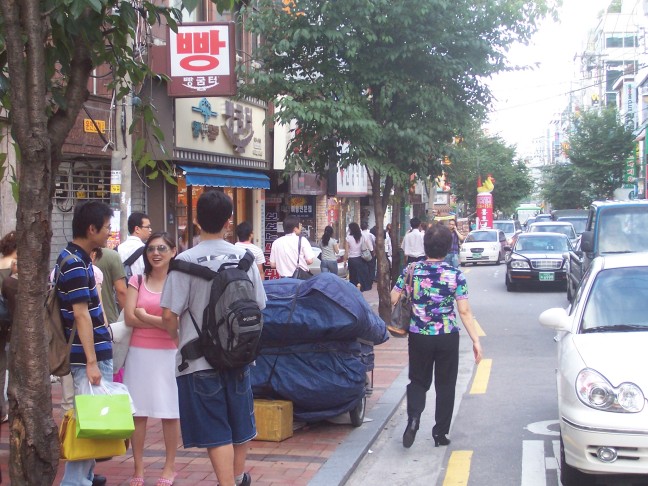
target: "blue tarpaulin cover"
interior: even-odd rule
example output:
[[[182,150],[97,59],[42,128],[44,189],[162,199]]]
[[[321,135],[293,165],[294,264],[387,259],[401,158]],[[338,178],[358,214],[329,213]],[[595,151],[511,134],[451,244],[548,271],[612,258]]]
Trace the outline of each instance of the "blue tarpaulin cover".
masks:
[[[264,314],[264,325],[261,342],[261,353],[251,370],[252,386],[255,397],[264,397],[291,400],[293,404],[294,418],[307,422],[331,418],[354,409],[365,394],[365,377],[368,370],[373,368],[373,347],[389,339],[385,324],[371,309],[355,286],[331,273],[324,273],[306,281],[291,279],[265,281],[264,285],[268,299]]]

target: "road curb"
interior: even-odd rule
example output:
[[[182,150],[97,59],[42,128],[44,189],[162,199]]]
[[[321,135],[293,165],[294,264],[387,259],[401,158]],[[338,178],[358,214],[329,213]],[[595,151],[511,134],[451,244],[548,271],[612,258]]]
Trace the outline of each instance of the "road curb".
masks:
[[[368,417],[373,421],[363,423],[361,427],[353,429],[308,484],[310,486],[340,486],[344,485],[398,408],[405,396],[408,379],[408,368],[407,365],[368,413]]]

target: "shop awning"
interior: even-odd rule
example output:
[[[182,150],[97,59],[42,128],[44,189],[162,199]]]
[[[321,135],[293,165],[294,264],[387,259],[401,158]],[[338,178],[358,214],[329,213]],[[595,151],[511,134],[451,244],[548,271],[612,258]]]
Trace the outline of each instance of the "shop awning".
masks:
[[[179,165],[178,167],[185,172],[186,182],[187,186],[237,187],[238,188],[245,188],[270,189],[270,178],[264,174],[252,172],[245,172],[237,170],[193,166]]]

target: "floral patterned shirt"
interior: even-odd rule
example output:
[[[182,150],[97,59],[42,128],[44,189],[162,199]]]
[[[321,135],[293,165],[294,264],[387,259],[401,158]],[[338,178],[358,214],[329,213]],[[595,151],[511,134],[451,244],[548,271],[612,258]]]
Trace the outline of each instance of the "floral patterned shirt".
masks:
[[[406,285],[409,267],[413,266],[412,288],[405,289],[412,294],[412,309],[409,332],[424,335],[438,335],[459,332],[454,307],[454,301],[468,298],[467,284],[464,274],[458,269],[444,262],[436,262],[420,261],[404,268],[393,289],[401,293]]]

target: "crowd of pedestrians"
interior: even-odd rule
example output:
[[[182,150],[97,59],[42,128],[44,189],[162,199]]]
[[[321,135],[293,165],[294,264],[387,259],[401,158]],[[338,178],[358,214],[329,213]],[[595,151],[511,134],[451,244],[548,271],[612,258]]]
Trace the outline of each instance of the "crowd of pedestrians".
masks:
[[[135,211],[128,218],[129,237],[114,250],[106,248],[113,211],[103,203],[91,201],[76,205],[72,226],[72,241],[60,252],[53,271],[67,337],[77,323],[70,355],[72,372],[63,378],[62,409],[71,408],[75,391],[83,382],[122,381],[128,387],[135,409],[132,448],[134,468],[130,486],[145,485],[144,447],[148,417],[161,419],[166,457],[156,485],[172,486],[176,477],[175,456],[180,437],[185,447],[205,448],[220,486],[248,486],[253,481],[244,468],[250,440],[257,436],[248,366],[217,372],[203,358],[189,359],[187,367],[181,367],[178,349],[199,337],[190,316],[201,315],[209,299],[209,287],[203,280],[181,272],[168,272],[171,261],[176,258],[217,269],[223,260],[252,251],[256,264],[247,272],[256,290],[256,300],[261,309],[265,307],[263,251],[254,245],[252,227],[247,221],[236,226],[237,243],[233,245],[224,239],[233,208],[231,199],[222,192],[205,192],[198,200],[193,244],[182,243],[180,253],[169,233],[155,232],[147,214]],[[456,254],[464,236],[452,225],[433,224],[429,227],[413,217],[401,245],[407,261],[390,295],[394,305],[402,291],[410,293],[412,303],[409,332],[409,384],[407,388],[408,421],[402,442],[406,448],[413,444],[425,404],[425,396],[434,378],[436,394],[436,422],[432,434],[436,445],[447,445],[457,375],[459,337],[454,305],[472,342],[476,363],[483,354],[468,301],[467,281],[457,265]],[[332,226],[326,226],[318,242],[322,272],[337,273],[342,241],[349,281],[363,291],[371,290],[376,274],[376,228],[369,229],[367,223],[351,222],[343,239],[335,239]],[[298,217],[288,216],[283,222],[284,236],[274,241],[268,262],[283,277],[292,277],[299,268],[307,272],[315,257]],[[15,301],[18,275],[15,231],[0,239],[0,287],[3,299],[11,311]],[[95,460],[66,461],[62,486],[103,486],[107,478],[94,474]],[[113,370],[110,324],[123,320],[133,331],[123,370]],[[6,352],[11,332],[0,329],[0,390],[5,390]],[[392,263],[392,231],[389,223],[384,232],[385,257]],[[7,420],[7,406],[5,393],[0,399],[0,418]],[[124,263],[138,255],[129,266]]]

